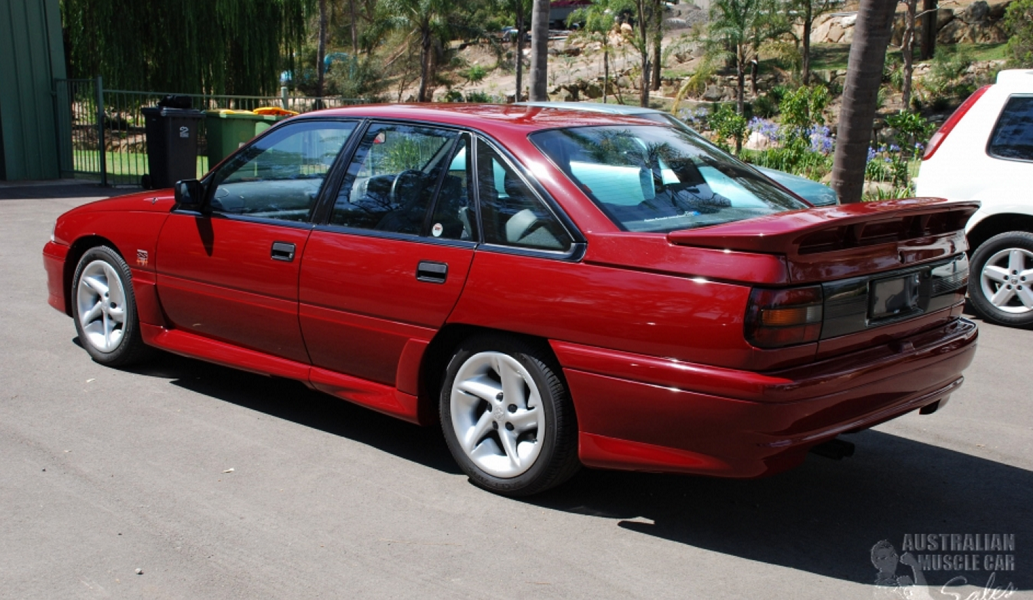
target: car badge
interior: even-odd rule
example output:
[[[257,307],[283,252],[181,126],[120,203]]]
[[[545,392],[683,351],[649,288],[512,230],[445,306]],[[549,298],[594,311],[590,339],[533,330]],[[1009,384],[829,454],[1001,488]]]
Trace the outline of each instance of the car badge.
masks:
[[[137,260],[138,266],[147,266],[149,257],[149,253],[145,250],[137,249]]]
[[[432,235],[435,237],[440,237],[443,233],[443,225],[440,223],[435,223],[432,228]]]

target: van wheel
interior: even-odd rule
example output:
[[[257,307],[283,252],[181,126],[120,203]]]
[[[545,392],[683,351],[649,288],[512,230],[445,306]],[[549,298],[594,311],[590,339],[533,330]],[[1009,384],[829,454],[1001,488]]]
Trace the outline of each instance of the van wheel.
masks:
[[[992,237],[977,248],[972,257],[972,274],[979,279],[970,277],[969,294],[974,309],[985,320],[1004,325],[1026,327],[1033,326],[1033,247],[1033,234],[1026,232],[1007,232]]]

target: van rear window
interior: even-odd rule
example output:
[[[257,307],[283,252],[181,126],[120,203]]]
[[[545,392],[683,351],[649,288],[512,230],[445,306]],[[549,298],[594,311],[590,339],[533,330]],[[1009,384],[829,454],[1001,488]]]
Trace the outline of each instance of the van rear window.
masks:
[[[1033,160],[1033,96],[1012,96],[1006,104],[995,126],[991,136],[988,151],[991,156],[1007,159],[1020,160]]]

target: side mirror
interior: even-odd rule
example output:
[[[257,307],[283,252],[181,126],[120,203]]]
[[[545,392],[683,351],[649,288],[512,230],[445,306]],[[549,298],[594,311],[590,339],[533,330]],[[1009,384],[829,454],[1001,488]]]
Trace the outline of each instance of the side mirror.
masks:
[[[201,182],[195,179],[179,180],[174,186],[175,198],[178,208],[190,210],[201,210],[204,203],[205,189]]]

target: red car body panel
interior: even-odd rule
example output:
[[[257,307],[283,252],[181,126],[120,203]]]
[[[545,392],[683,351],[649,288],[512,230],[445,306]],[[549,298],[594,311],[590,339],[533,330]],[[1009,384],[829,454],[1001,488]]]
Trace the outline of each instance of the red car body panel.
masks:
[[[44,249],[44,258],[47,269],[50,304],[60,311],[70,314],[69,289],[74,271],[84,243],[89,244],[91,240],[102,240],[115,247],[131,268],[134,279],[134,290],[138,296],[150,297],[145,283],[138,283],[137,279],[153,282],[153,274],[155,251],[159,233],[174,203],[172,195],[166,192],[136,194],[92,202],[67,212],[56,224],[53,242],[49,242]],[[78,247],[79,252],[72,252],[72,247]],[[141,308],[141,320],[145,317]],[[153,316],[153,310],[147,314]]]
[[[467,286],[449,321],[505,331],[521,331],[547,339],[573,341],[604,348],[617,348],[644,355],[669,357],[688,362],[751,368],[773,368],[815,356],[816,343],[775,351],[758,349],[747,344],[741,333],[750,287],[721,282],[593,265],[586,258],[581,264],[488,252],[476,253]]]
[[[47,275],[48,303],[57,310],[64,313],[69,313],[68,299],[65,278],[65,268],[66,258],[69,252],[69,246],[49,241],[45,246],[43,252],[44,267]]]
[[[977,328],[960,317],[961,301],[913,319],[779,349],[755,348],[744,337],[748,306],[754,287],[778,288],[883,272],[954,256],[966,250],[960,223],[977,205],[924,199],[798,211],[664,235],[623,232],[527,139],[529,133],[547,128],[612,124],[654,125],[638,118],[525,107],[395,105],[326,110],[314,118],[367,117],[441,123],[484,132],[513,156],[558,204],[585,240],[582,255],[508,252],[503,249],[335,229],[174,212],[170,191],[137,194],[78,207],[58,219],[54,240],[43,249],[50,305],[67,313],[72,270],[91,243],[111,244],[130,264],[144,342],[170,351],[258,373],[299,379],[314,388],[412,422],[426,424],[437,403],[437,390],[425,389],[424,370],[441,330],[506,331],[547,340],[560,364],[577,411],[581,461],[591,466],[749,477],[775,472],[800,462],[808,449],[843,432],[865,428],[915,409],[941,407],[960,382],[976,348]],[[444,284],[416,279],[420,260],[449,265]],[[295,256],[290,262],[271,259],[272,242],[294,243]]]
[[[725,370],[554,342],[575,402],[581,434],[581,460],[588,465],[610,468],[673,470],[739,477],[761,476],[797,465],[811,446],[845,432],[866,428],[921,407],[943,401],[961,384],[959,373],[971,363],[976,345],[976,326],[966,321],[959,321],[916,336],[900,351],[883,346],[792,369],[762,374]]]
[[[337,232],[317,231],[312,234],[304,256],[300,282],[300,318],[311,360],[315,366],[394,386],[400,357],[410,339],[428,343],[448,317],[462,291],[474,252],[472,248]],[[430,261],[448,265],[446,282],[439,284],[417,280],[417,268],[420,261]],[[342,352],[342,344],[362,348],[363,352]]]
[[[158,243],[157,272],[158,293],[171,326],[304,363],[309,361],[298,320],[298,280],[302,255],[310,229],[184,214],[173,214],[167,219]],[[295,245],[295,259],[291,261],[274,260],[271,255],[272,246],[276,241]]]

